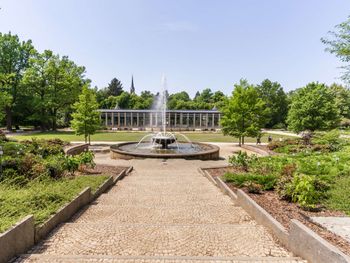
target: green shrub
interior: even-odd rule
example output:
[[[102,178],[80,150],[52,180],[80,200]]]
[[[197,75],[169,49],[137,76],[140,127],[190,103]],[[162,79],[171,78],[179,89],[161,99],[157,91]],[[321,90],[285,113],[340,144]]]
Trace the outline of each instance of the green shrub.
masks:
[[[25,153],[26,148],[25,145],[15,142],[7,142],[3,144],[2,143],[4,155],[7,156],[15,157],[19,156],[23,156]]]
[[[56,140],[46,140],[33,138],[32,140],[23,142],[27,147],[27,151],[33,154],[43,156],[41,157],[45,158],[51,155],[63,154],[64,153],[63,148],[64,143],[63,141],[58,139]]]
[[[292,164],[286,164],[282,169],[280,176],[277,181],[276,187],[276,191],[280,198],[291,201],[292,199],[292,195],[289,188],[285,187],[293,181],[293,177],[297,169],[297,165],[294,163],[290,163]]]
[[[292,181],[286,184],[285,192],[290,195],[293,202],[297,202],[301,207],[306,209],[315,208],[317,204],[319,204],[322,199],[326,198],[327,192],[330,188],[329,183],[318,176],[312,175],[299,174],[294,176]]]
[[[261,175],[245,173],[243,174],[238,174],[226,173],[224,176],[224,180],[227,182],[233,183],[235,186],[239,187],[243,187],[248,183],[250,182],[258,184],[262,187],[262,190],[273,190],[275,186],[277,181],[277,177],[274,175]]]
[[[241,168],[245,171],[248,171],[248,166],[253,163],[257,161],[257,156],[255,155],[247,156],[249,155],[245,152],[239,151],[237,154],[229,157],[229,163],[230,163],[234,166]]]
[[[346,141],[339,136],[341,135],[339,130],[334,129],[321,135],[316,136],[314,140],[315,145],[316,144],[325,145],[329,146],[327,148],[331,151],[339,151],[346,143]]]
[[[79,158],[80,165],[83,165],[93,167],[91,168],[95,167],[94,158],[95,156],[93,152],[91,151],[85,151],[81,153],[80,153],[78,158]]]
[[[47,158],[44,162],[44,164],[46,168],[48,174],[51,178],[55,178],[56,179],[61,178],[64,174],[66,169],[65,165],[66,165],[65,161],[65,157],[62,155],[55,155]]]
[[[64,157],[65,162],[64,165],[65,169],[69,171],[72,175],[78,170],[80,164],[80,160],[79,156],[74,156],[68,155]]]

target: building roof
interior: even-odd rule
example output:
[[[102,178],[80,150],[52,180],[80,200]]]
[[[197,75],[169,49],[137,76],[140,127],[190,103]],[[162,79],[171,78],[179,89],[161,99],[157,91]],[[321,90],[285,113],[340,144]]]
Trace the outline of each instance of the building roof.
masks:
[[[151,113],[160,112],[159,110],[145,109],[147,110],[142,109],[138,110],[139,109],[100,109],[97,111],[109,113],[114,112],[127,112],[138,113],[136,112],[143,113]],[[220,111],[216,110],[168,110],[165,112],[170,112],[170,113],[174,112],[179,113],[220,113]]]

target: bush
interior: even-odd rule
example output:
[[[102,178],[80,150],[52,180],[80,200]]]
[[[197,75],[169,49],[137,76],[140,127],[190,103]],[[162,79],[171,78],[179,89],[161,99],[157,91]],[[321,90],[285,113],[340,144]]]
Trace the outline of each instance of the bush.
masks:
[[[56,179],[60,178],[64,175],[65,171],[65,157],[62,155],[55,155],[57,156],[52,156],[46,159],[44,163],[48,174],[51,178],[55,178]]]
[[[345,140],[341,138],[340,137],[340,131],[339,131],[335,129],[328,132],[327,132],[320,136],[317,136],[314,140],[315,143],[321,145],[327,145],[329,150],[332,151],[339,151],[345,144]]]
[[[291,193],[290,193],[288,188],[286,188],[286,185],[290,184],[293,180],[293,177],[297,169],[297,167],[295,163],[291,163],[293,164],[286,164],[282,169],[281,174],[277,182],[276,187],[276,191],[280,197],[280,198],[291,201],[292,199]]]
[[[1,129],[0,131],[0,142],[7,142],[8,140],[5,134]]]
[[[234,166],[241,168],[245,171],[248,171],[248,166],[253,163],[256,162],[257,158],[257,156],[255,155],[247,156],[249,155],[245,152],[239,151],[237,155],[232,155],[234,156],[229,157],[229,163],[230,163]]]
[[[285,193],[288,194],[293,202],[297,202],[302,208],[306,209],[315,208],[317,204],[319,204],[321,200],[326,197],[326,193],[330,188],[330,184],[318,176],[310,175],[300,174],[293,177],[293,180],[285,185]]]
[[[262,190],[273,190],[275,186],[277,181],[277,177],[274,175],[266,175],[248,174],[250,173],[242,174],[238,174],[226,173],[224,176],[224,180],[227,182],[233,183],[234,185],[238,187],[242,187],[246,186],[247,183],[253,183],[258,184],[261,186]]]
[[[94,168],[96,164],[94,162],[94,158],[95,156],[93,152],[91,151],[85,151],[81,153],[78,158],[79,158],[80,165],[90,166],[90,167]]]
[[[64,143],[63,141],[58,139],[50,140],[46,140],[33,138],[31,141],[26,141],[23,143],[27,146],[28,150],[27,151],[33,154],[43,156],[41,157],[45,158],[51,155],[63,154],[64,152],[63,147]]]
[[[64,162],[65,160],[64,165],[65,169],[69,171],[73,176],[76,170],[77,171],[79,167],[80,163],[80,159],[79,156],[75,156],[67,155],[66,157],[65,155]]]

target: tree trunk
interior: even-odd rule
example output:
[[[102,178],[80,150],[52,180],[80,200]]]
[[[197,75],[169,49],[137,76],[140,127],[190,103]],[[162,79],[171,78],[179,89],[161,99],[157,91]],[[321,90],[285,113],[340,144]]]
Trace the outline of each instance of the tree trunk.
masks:
[[[90,134],[88,135],[89,141],[89,145],[91,145],[91,139]]]
[[[244,136],[242,136],[242,143],[243,145],[245,141],[244,140]]]
[[[241,146],[241,136],[239,136],[239,146]]]
[[[57,130],[57,109],[55,109],[53,110],[52,123],[52,130],[55,131]]]
[[[12,111],[11,107],[7,107],[5,108],[6,116],[6,126],[8,131],[12,131]]]

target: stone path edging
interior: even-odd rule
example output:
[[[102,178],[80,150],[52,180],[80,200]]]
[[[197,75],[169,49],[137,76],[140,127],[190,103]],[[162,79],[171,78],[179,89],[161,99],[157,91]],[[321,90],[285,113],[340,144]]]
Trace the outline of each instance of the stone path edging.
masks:
[[[0,234],[0,263],[4,263],[9,261],[13,257],[17,255],[25,252],[29,249],[34,245],[34,233],[35,235],[34,226],[34,219],[33,215],[28,215],[20,221],[5,232]]]
[[[289,238],[290,248],[295,254],[299,255],[304,258],[311,262],[315,262],[326,263],[330,262],[345,263],[350,263],[350,258],[342,252],[339,249],[328,242],[311,230],[306,226],[297,220],[291,219],[291,228]]]
[[[93,195],[90,187],[85,188],[81,193],[70,202],[66,204],[41,225],[36,227],[34,225],[34,215],[29,215],[5,232],[0,234],[0,263],[6,262],[15,256],[24,253],[34,245],[38,243],[42,240],[54,229],[60,224],[67,221],[82,208],[93,201],[103,193],[107,191],[110,187],[114,185],[132,171],[133,167],[131,166],[126,168],[116,176],[111,176],[101,184]]]
[[[291,228],[289,232],[273,217],[244,192],[238,188],[236,195],[218,176],[215,180],[218,187],[235,201],[244,209],[259,223],[269,229],[284,246],[292,251],[296,255],[306,259],[311,263],[327,263],[331,262],[350,263],[350,258],[338,249],[299,221],[292,219],[291,222]],[[210,174],[203,169],[199,169],[203,171],[202,174],[208,178],[208,175],[211,179],[208,180],[214,180]]]

